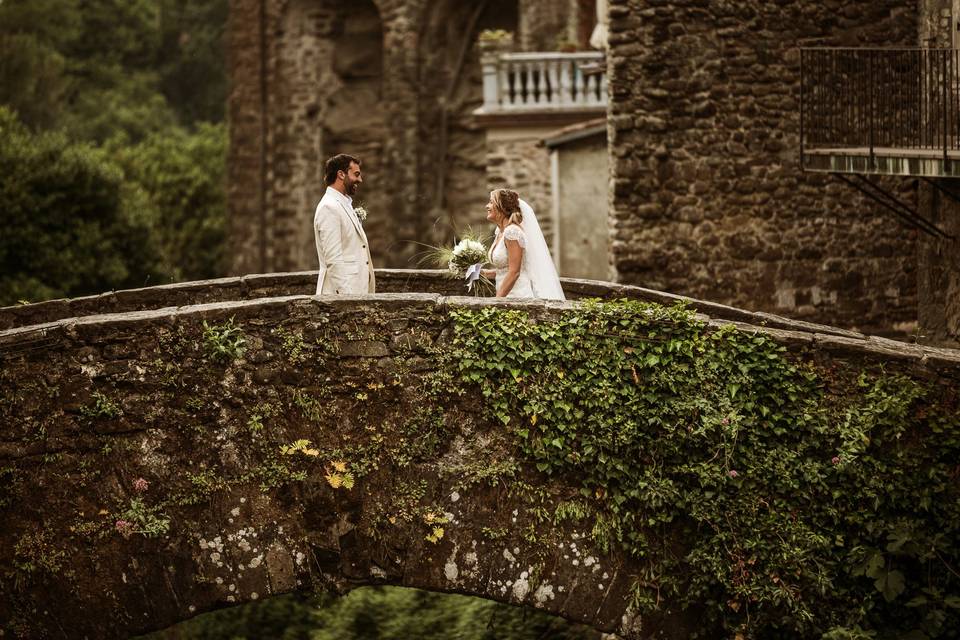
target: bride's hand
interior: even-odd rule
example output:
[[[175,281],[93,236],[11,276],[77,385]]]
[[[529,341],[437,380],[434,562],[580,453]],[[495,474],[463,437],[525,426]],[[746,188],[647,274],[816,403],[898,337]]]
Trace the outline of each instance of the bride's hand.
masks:
[[[496,277],[496,271],[492,269],[482,269],[480,273],[482,277],[492,280]]]

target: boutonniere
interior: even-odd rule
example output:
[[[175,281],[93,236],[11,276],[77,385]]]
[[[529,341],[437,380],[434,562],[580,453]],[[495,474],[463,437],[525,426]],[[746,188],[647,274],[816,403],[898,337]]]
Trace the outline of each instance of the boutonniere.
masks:
[[[356,216],[361,223],[366,220],[368,214],[366,210],[363,206],[357,206],[354,210]]]

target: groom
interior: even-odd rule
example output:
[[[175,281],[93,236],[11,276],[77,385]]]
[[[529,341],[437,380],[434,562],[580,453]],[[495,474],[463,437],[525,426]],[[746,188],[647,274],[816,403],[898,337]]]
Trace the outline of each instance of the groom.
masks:
[[[326,160],[324,172],[327,189],[317,207],[314,220],[315,239],[319,261],[319,271],[316,294],[366,294],[375,292],[375,276],[367,239],[361,224],[353,209],[352,200],[362,182],[360,161],[356,158],[343,153]]]

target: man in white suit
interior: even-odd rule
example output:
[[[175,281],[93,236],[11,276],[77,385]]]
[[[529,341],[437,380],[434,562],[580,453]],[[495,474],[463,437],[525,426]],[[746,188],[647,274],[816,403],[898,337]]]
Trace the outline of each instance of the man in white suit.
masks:
[[[354,211],[352,200],[362,182],[360,160],[343,153],[326,160],[324,173],[327,189],[317,207],[314,220],[315,239],[319,261],[319,271],[316,294],[366,294],[375,292],[375,277],[368,242],[360,221]]]

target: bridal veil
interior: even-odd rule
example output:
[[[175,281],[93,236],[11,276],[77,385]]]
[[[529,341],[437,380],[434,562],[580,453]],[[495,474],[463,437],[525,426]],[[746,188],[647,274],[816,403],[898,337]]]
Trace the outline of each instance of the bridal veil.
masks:
[[[534,211],[528,203],[521,199],[519,203],[523,218],[521,226],[526,237],[526,266],[534,294],[537,298],[555,300],[566,300],[561,286],[557,271]]]

